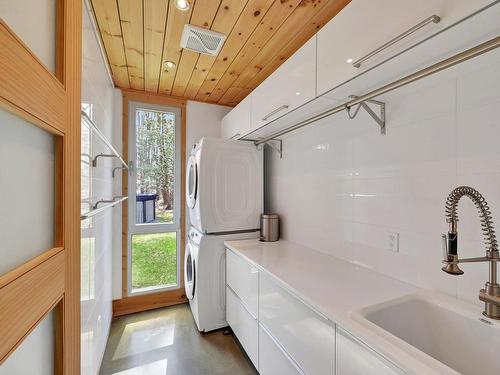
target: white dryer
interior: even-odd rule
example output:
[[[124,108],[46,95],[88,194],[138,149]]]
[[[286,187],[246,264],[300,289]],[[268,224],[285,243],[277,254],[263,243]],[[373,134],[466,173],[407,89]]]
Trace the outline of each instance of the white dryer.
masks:
[[[210,138],[202,138],[194,147],[187,165],[187,187],[186,191],[191,225],[203,233],[217,233],[254,230],[260,227],[259,221],[260,215],[263,210],[263,152],[256,147],[252,142],[248,142]]]
[[[188,237],[188,241],[185,251],[184,270],[185,290],[196,323],[199,331],[206,332],[222,328],[227,326],[225,303],[225,254],[224,241],[255,238],[259,237],[259,231],[224,235],[205,235],[191,227]]]

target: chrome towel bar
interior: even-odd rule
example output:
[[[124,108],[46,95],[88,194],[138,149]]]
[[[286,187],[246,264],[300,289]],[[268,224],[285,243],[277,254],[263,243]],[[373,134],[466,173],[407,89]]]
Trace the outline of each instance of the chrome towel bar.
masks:
[[[92,161],[93,166],[96,167],[97,165],[97,157],[116,157],[124,167],[124,168],[129,169],[127,164],[105,136],[89,116],[83,111],[81,111],[81,116],[83,120],[104,143],[110,150],[113,154],[100,154],[95,157]]]
[[[428,17],[416,25],[405,31],[371,52],[352,63],[353,67],[360,68],[361,64],[370,58],[391,46],[401,40],[412,34],[423,27],[430,23],[438,23],[442,20],[438,15],[433,15]]]
[[[112,200],[101,200],[97,202],[93,205],[93,209],[87,213],[83,215],[80,216],[81,220],[84,220],[104,211],[109,208],[113,207],[122,202],[128,199],[128,196],[118,196],[120,197],[116,197]],[[106,203],[104,206],[99,207],[98,208],[99,204],[103,204]]]

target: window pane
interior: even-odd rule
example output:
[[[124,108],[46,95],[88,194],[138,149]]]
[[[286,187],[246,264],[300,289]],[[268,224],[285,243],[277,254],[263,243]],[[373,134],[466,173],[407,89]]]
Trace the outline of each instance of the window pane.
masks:
[[[175,154],[175,114],[171,112],[164,112],[140,109],[136,111],[136,170],[137,174],[136,187],[136,224],[159,223],[174,223],[174,217]]]
[[[177,284],[177,237],[175,231],[170,233],[161,233],[133,235],[132,238],[131,250],[132,255],[131,259],[132,273],[132,291],[136,292],[144,289],[169,286]]]

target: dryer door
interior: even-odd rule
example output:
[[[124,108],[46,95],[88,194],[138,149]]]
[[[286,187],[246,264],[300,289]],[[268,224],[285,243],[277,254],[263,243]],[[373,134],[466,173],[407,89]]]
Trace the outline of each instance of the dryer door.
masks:
[[[195,155],[191,155],[188,160],[187,167],[187,176],[186,187],[187,185],[186,193],[187,197],[186,197],[188,205],[191,209],[195,207],[197,199],[198,191],[198,170],[197,161]]]
[[[188,243],[185,250],[184,274],[185,284],[185,289],[186,295],[189,300],[193,299],[195,291],[196,283],[196,264],[193,252],[192,251],[192,244]]]

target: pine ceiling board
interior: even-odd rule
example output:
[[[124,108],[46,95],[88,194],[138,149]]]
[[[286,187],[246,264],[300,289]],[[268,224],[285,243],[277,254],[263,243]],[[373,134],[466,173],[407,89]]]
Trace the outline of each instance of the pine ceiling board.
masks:
[[[338,1],[331,5],[325,8],[302,27],[302,32],[298,34],[295,38],[289,41],[273,58],[247,85],[245,89],[252,91],[255,88],[271,74],[290,56],[308,40],[308,35],[312,35],[317,32],[339,12],[343,9],[344,6],[350,2],[350,0],[344,0],[342,1]]]
[[[196,97],[197,100],[206,101],[214,88],[240,50],[251,35],[266,13],[274,0],[249,0],[242,12],[226,41],[215,62],[212,66],[209,73],[200,88]]]
[[[337,3],[345,3],[349,0],[310,0],[308,1],[302,1],[299,5],[282,25],[276,33],[265,45],[237,78],[232,85],[241,88],[245,88],[249,81],[263,69],[283,47],[291,40],[298,37],[305,32],[301,28],[296,25],[304,25],[319,13],[327,11],[328,7],[336,6]],[[237,93],[234,97],[230,97],[226,92],[220,100],[221,103],[225,103],[231,105],[235,105],[242,99],[242,95],[246,95],[249,90],[243,90],[242,93]],[[298,50],[301,45],[297,45]],[[312,37],[314,33],[308,36]]]
[[[271,39],[282,24],[292,13],[302,0],[281,0],[275,2],[271,7],[231,64],[218,83],[216,87],[209,96],[208,101],[213,102],[218,102],[227,90],[238,77],[267,42]]]
[[[167,61],[171,61],[175,63],[177,67],[169,68],[161,67],[158,93],[163,94],[171,94],[171,92],[174,81],[182,50],[180,46],[180,41],[183,30],[185,24],[189,23],[192,11],[196,4],[194,0],[190,2],[191,8],[187,11],[181,11],[175,7],[175,1],[170,1],[169,6],[168,15],[163,48],[162,62]]]
[[[235,106],[243,99],[249,94],[250,94],[252,90],[247,89],[236,86],[233,86],[229,89],[228,89],[219,101],[219,103],[226,103],[225,105],[231,106]]]
[[[158,89],[160,71],[162,64],[162,52],[168,8],[169,0],[144,0],[144,69],[145,91],[157,93]]]
[[[120,20],[122,31],[130,83],[130,87],[137,90],[144,90],[144,43],[143,34],[144,30],[143,23],[143,3],[139,0],[118,0],[118,5]]]
[[[183,96],[190,79],[192,73],[198,60],[200,54],[184,49],[180,59],[172,91],[172,94],[176,96]],[[209,29],[212,25],[214,19],[219,8],[220,0],[198,0],[195,4],[192,14],[190,24]]]
[[[220,6],[211,28],[213,30],[224,34],[229,35],[238,18],[248,1],[249,0],[223,0]],[[184,93],[184,97],[194,99],[196,96],[210,69],[216,60],[216,57],[207,55],[200,55],[192,74],[186,90]]]
[[[126,57],[125,57],[123,40],[121,26],[119,20],[119,15],[116,0],[92,0],[92,5],[98,26],[108,59],[115,84],[120,87],[129,88],[129,81]]]

